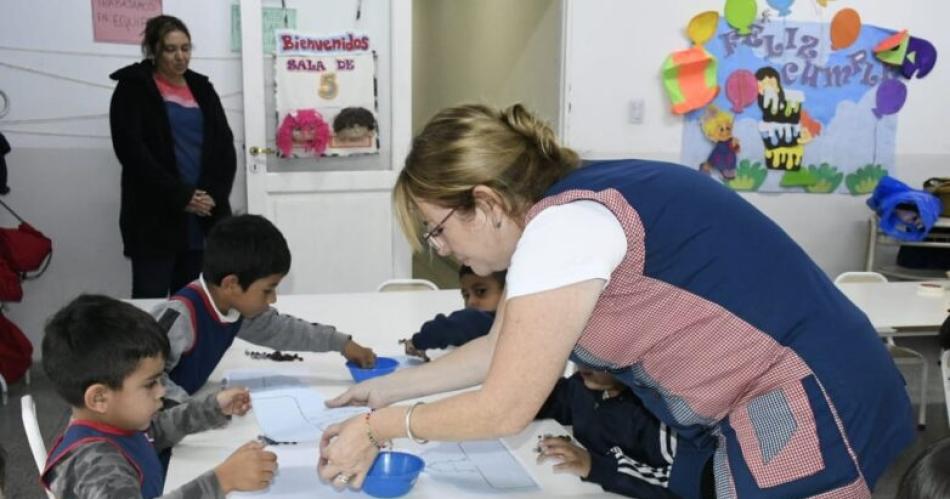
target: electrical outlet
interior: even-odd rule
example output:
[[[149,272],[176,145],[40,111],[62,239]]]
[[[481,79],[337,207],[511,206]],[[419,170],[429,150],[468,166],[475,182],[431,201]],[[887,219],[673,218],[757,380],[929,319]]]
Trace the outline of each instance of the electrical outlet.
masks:
[[[635,99],[630,101],[629,108],[629,122],[632,124],[644,124],[644,111],[645,103],[643,99]]]

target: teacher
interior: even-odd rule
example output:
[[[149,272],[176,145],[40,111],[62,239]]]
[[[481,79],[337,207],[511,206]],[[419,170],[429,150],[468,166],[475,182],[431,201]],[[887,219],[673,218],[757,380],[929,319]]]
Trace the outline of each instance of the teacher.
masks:
[[[558,144],[552,131],[518,104],[501,112],[478,104],[440,111],[416,138],[394,189],[394,204],[406,236],[485,275],[508,268],[506,293],[489,334],[425,365],[359,384],[329,402],[330,406],[366,404],[383,408],[328,428],[321,441],[319,474],[336,486],[359,488],[382,443],[394,438],[452,441],[495,438],[520,432],[532,421],[570,359],[584,367],[607,371],[625,383],[657,417],[691,443],[716,447],[713,463],[717,497],[803,496],[868,497],[881,473],[915,437],[913,416],[902,378],[869,321],[777,225],[735,193],[699,172],[677,165],[638,160],[581,163],[576,153]],[[385,407],[392,402],[481,384],[478,388],[426,404]]]

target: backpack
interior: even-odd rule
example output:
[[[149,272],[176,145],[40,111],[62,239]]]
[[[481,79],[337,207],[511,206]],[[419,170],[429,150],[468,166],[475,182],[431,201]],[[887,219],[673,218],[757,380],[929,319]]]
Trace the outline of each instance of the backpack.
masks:
[[[33,347],[30,341],[18,327],[0,312],[0,372],[6,381],[11,383],[19,380],[26,372],[32,362]]]

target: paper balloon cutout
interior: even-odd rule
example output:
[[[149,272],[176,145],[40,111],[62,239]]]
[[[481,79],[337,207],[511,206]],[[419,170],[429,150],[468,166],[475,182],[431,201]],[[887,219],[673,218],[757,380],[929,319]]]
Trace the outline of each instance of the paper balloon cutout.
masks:
[[[725,7],[725,17],[729,25],[737,29],[739,35],[746,35],[750,33],[749,26],[755,21],[757,13],[757,4],[756,0],[727,0]]]
[[[876,95],[876,106],[872,111],[875,116],[879,119],[886,115],[896,114],[904,106],[907,95],[907,89],[905,84],[900,80],[896,78],[892,78],[883,81],[878,87]]]
[[[861,21],[859,13],[849,7],[838,12],[834,17],[831,24],[831,31],[832,49],[837,50],[843,49],[852,45],[857,39],[860,33],[861,27]]]
[[[676,114],[684,114],[690,111],[703,107],[714,99],[718,93],[719,89],[717,82],[718,61],[701,46],[697,45],[687,50],[672,53],[664,63],[662,71],[664,86],[672,103],[672,112]]]
[[[715,11],[707,11],[694,16],[689,23],[687,29],[687,33],[690,40],[696,45],[702,45],[712,38],[716,31],[719,20],[719,14]]]
[[[794,0],[767,0],[768,5],[777,10],[780,17],[784,17],[788,16],[791,12],[790,7],[794,2]]]
[[[733,72],[728,78],[726,82],[726,94],[727,98],[732,104],[732,111],[737,114],[741,112],[748,106],[757,100],[758,94],[757,81],[754,74],[750,71],[741,69]]]
[[[817,3],[822,7],[827,7],[829,1],[833,1],[831,0],[817,0]]]

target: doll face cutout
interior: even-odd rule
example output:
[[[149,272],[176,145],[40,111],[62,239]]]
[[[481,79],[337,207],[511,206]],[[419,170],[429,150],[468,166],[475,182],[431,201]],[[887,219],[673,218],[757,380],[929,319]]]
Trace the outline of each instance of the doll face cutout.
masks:
[[[709,138],[717,142],[725,141],[731,139],[733,135],[733,125],[730,121],[721,120],[711,131]]]
[[[360,125],[352,125],[338,132],[336,135],[340,140],[347,142],[357,142],[362,141],[373,136],[374,131],[367,127]]]
[[[779,88],[779,83],[777,79],[770,76],[766,76],[761,79],[757,80],[757,87],[759,95],[763,95],[777,92]]]
[[[312,142],[314,140],[315,134],[314,128],[311,126],[306,126],[304,127],[295,127],[292,132],[292,139],[295,144],[304,144]]]

